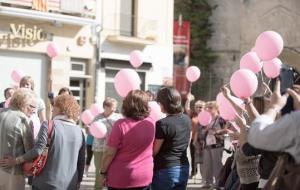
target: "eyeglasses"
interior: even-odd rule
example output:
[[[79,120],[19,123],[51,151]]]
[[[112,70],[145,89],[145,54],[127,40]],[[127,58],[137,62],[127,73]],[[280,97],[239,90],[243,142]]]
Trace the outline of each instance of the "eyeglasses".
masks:
[[[29,107],[33,109],[36,109],[36,106],[31,104],[29,104]]]

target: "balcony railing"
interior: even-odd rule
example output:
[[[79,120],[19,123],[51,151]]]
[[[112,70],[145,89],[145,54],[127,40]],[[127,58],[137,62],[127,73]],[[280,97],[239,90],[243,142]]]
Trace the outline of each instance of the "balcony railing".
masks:
[[[150,40],[155,41],[157,37],[158,31],[158,22],[157,20],[140,17],[137,17],[133,15],[130,15],[118,13],[119,14],[104,15],[103,20],[104,20],[103,25],[103,29],[109,32],[109,35],[117,35],[129,37],[133,37],[146,40]]]
[[[90,1],[84,0],[0,0],[0,2],[1,6],[5,6],[10,7],[26,9],[31,9],[44,12],[50,12],[69,15],[94,19],[95,18],[96,8],[96,1],[98,0],[88,0]]]

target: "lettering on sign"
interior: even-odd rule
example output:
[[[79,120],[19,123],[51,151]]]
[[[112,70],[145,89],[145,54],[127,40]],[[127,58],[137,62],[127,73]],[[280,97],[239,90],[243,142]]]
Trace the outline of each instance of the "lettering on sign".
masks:
[[[52,35],[48,33],[45,33],[42,29],[37,27],[37,26],[30,27],[25,25],[26,24],[10,24],[10,33],[0,36],[0,47],[13,48],[23,47],[30,46],[34,46],[36,43],[49,39],[49,37],[52,37]]]

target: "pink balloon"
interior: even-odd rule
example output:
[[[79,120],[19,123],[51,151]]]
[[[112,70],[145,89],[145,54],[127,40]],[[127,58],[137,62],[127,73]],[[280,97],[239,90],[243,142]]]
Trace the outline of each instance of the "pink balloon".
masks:
[[[107,133],[107,129],[105,125],[101,122],[94,122],[90,125],[89,130],[92,136],[96,137],[97,138],[103,138],[105,137]]]
[[[160,105],[155,101],[151,101],[147,103],[149,104],[148,105],[150,108],[150,113],[149,117],[151,117],[155,122],[165,117],[166,115],[163,113],[162,113]]]
[[[230,102],[224,97],[222,93],[220,93],[217,95],[217,99],[216,99],[218,107],[220,114],[221,117],[226,120],[231,121],[235,119],[236,112],[234,108]],[[233,96],[233,101],[242,108],[244,108],[244,105],[242,100]]]
[[[281,35],[276,32],[272,31],[266,31],[262,33],[261,33],[256,40],[255,46],[255,50],[259,58],[264,61],[267,61],[277,57],[281,52],[282,52],[284,43],[282,38]]]
[[[187,68],[186,73],[186,77],[188,81],[193,82],[194,82],[199,79],[201,73],[199,68],[195,66],[191,66]]]
[[[58,47],[54,42],[50,42],[49,44],[48,42],[47,49],[47,55],[51,58],[53,58],[57,56],[59,51],[58,48]]]
[[[249,52],[244,55],[243,56],[240,61],[240,68],[243,69],[248,69],[254,72],[255,73],[259,73],[257,72],[261,71],[262,66],[263,66],[261,62],[260,61],[260,60],[255,52]]]
[[[96,103],[94,104],[90,107],[90,110],[94,117],[98,115],[104,111],[104,110],[101,104]]]
[[[231,89],[236,96],[242,99],[245,99],[249,97],[254,94],[256,90],[258,85],[258,81],[256,75],[251,71],[247,69],[240,69],[233,73],[230,80],[230,85]]]
[[[275,77],[279,76],[282,64],[281,60],[277,58],[275,58],[269,61],[264,62],[263,66],[263,70],[267,77],[272,78],[277,78]]]
[[[94,119],[94,115],[92,113],[88,108],[87,111],[86,109],[83,113],[82,111],[81,118],[82,122],[86,125],[90,124],[93,120]]]
[[[128,93],[129,91],[133,90],[140,89],[140,85],[141,81],[137,72],[132,69],[121,69],[116,75],[114,79],[114,86],[117,92],[121,97],[125,97]]]
[[[20,70],[13,70],[11,73],[11,77],[13,80],[14,81],[18,83],[19,83],[21,79],[25,76],[24,72]]]
[[[210,113],[206,111],[201,111],[198,115],[198,119],[199,123],[203,126],[207,126],[212,121],[212,117]]]
[[[10,105],[11,97],[9,98],[5,101],[4,108],[8,108]]]
[[[130,55],[130,61],[131,65],[135,68],[137,68],[142,65],[143,61],[143,56],[142,52],[138,50],[135,50],[131,52]]]

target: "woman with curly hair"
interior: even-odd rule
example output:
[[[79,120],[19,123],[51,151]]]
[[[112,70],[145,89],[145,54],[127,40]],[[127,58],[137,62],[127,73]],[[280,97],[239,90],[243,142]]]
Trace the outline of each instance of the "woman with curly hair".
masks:
[[[149,109],[148,105],[149,97],[146,92],[139,90],[134,90],[129,92],[123,101],[122,112],[125,118],[119,120],[114,124],[108,140],[106,152],[104,153],[104,157],[100,174],[102,175],[103,181],[107,181],[108,190],[122,189],[149,190],[153,174],[153,149],[152,151],[155,130],[154,125],[154,121],[149,117]]]
[[[70,190],[79,189],[80,183],[82,180],[85,162],[85,139],[80,127],[75,123],[79,119],[80,111],[80,107],[73,96],[65,94],[58,96],[54,99],[53,112],[53,126],[51,136],[51,142],[49,146],[47,161],[41,173],[33,178],[33,190],[56,189],[61,189]],[[8,158],[6,165],[12,166],[18,164],[20,164],[26,161],[30,161],[42,154],[44,149],[47,144],[48,132],[48,122],[43,122],[36,142],[33,149],[30,150],[23,155],[18,157],[14,160]]]

